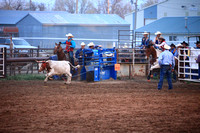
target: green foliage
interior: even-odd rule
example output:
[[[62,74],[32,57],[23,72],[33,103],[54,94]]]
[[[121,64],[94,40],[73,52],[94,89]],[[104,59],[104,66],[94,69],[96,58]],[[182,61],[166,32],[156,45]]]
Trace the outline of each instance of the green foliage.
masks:
[[[1,79],[0,80],[44,80],[45,78],[45,76],[44,75],[34,74],[28,74],[24,75],[26,74],[20,74],[22,75],[10,76],[5,77],[7,78]]]

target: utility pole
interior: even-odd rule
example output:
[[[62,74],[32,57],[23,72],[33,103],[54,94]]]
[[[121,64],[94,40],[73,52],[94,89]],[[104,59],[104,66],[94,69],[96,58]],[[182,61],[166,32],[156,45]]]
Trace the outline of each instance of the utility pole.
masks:
[[[78,0],[76,0],[76,14],[78,14]]]
[[[136,29],[137,17],[137,1],[139,0],[136,0],[134,4],[135,4],[135,16],[134,29],[134,33]]]
[[[30,5],[29,10],[31,10],[32,1],[30,0],[29,5],[29,7]]]
[[[110,5],[109,0],[107,0],[107,6],[108,4],[107,9],[107,14],[109,14],[109,7]]]

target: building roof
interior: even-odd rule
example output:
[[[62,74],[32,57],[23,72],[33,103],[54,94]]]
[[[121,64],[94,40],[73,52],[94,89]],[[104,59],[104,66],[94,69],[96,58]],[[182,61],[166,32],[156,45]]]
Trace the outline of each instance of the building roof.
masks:
[[[188,32],[191,33],[200,33],[200,25],[199,27],[200,21],[200,16],[196,16],[192,17],[187,17],[187,28],[185,28],[185,22],[186,24],[185,17],[165,17],[155,21],[140,28],[136,29],[137,32],[142,32],[147,31],[153,33],[155,33],[157,31],[162,31],[160,32],[168,34],[175,33],[180,33],[187,34]]]
[[[58,25],[77,25],[75,24],[82,25],[125,25],[131,25],[123,19],[117,15],[113,14],[70,14],[65,11],[23,11],[5,10],[0,10],[0,24],[16,24],[26,16],[29,14],[30,15],[36,19],[38,21],[43,24]]]
[[[27,15],[28,15],[28,11],[20,11],[6,10],[0,10],[0,24],[16,24],[18,22]]]
[[[30,15],[32,16],[41,23],[44,24],[61,25],[97,25],[110,25],[108,24],[115,25],[121,24],[130,25],[126,21],[117,15],[113,14],[71,14],[64,12],[53,12],[45,13],[47,12],[41,13],[35,12],[31,12]]]

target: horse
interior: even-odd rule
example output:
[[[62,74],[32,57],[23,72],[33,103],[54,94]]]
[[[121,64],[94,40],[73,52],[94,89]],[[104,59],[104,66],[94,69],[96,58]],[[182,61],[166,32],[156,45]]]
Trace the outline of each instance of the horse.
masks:
[[[56,45],[54,49],[54,54],[57,54],[58,60],[58,61],[67,60],[67,59],[64,52],[63,53],[63,48],[61,47],[61,43],[57,44],[57,43],[54,44]]]
[[[151,55],[152,57],[150,61],[150,68],[147,78],[149,81],[152,76],[153,78],[152,71],[155,69],[159,69],[160,67],[159,63],[158,62],[158,58],[162,52],[161,50],[157,49],[156,50],[152,44],[151,44],[147,46],[146,49],[146,55],[147,59],[149,59]],[[177,80],[178,63],[178,59],[177,57],[173,57],[175,58],[175,66],[174,70],[175,70],[173,73],[174,77],[175,75]]]

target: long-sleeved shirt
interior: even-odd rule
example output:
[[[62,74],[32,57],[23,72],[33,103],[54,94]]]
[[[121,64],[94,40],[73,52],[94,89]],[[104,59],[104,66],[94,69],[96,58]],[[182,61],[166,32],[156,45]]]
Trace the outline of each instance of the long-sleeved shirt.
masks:
[[[165,50],[165,51],[161,53],[158,59],[159,64],[160,66],[165,65],[172,65],[172,68],[176,67],[175,66],[175,60],[173,55],[169,50]]]
[[[70,48],[75,48],[76,46],[76,44],[74,40],[71,39],[73,38],[67,40],[67,41],[63,42],[60,43],[62,44],[66,44],[66,42],[68,41],[69,43],[71,40],[71,44]]]
[[[159,44],[159,42],[158,37],[155,37],[154,42],[155,44]]]
[[[178,57],[178,52],[176,48],[170,50],[175,57]]]
[[[147,37],[148,38],[143,37],[142,40],[142,44],[140,45],[144,46],[148,46],[149,44],[149,38]]]
[[[161,44],[156,44],[154,45],[160,48],[164,51],[164,45],[168,45],[167,44],[164,40]]]
[[[75,54],[76,59],[77,58],[80,58],[81,55],[83,58],[84,50],[86,50],[81,48],[77,50]]]

